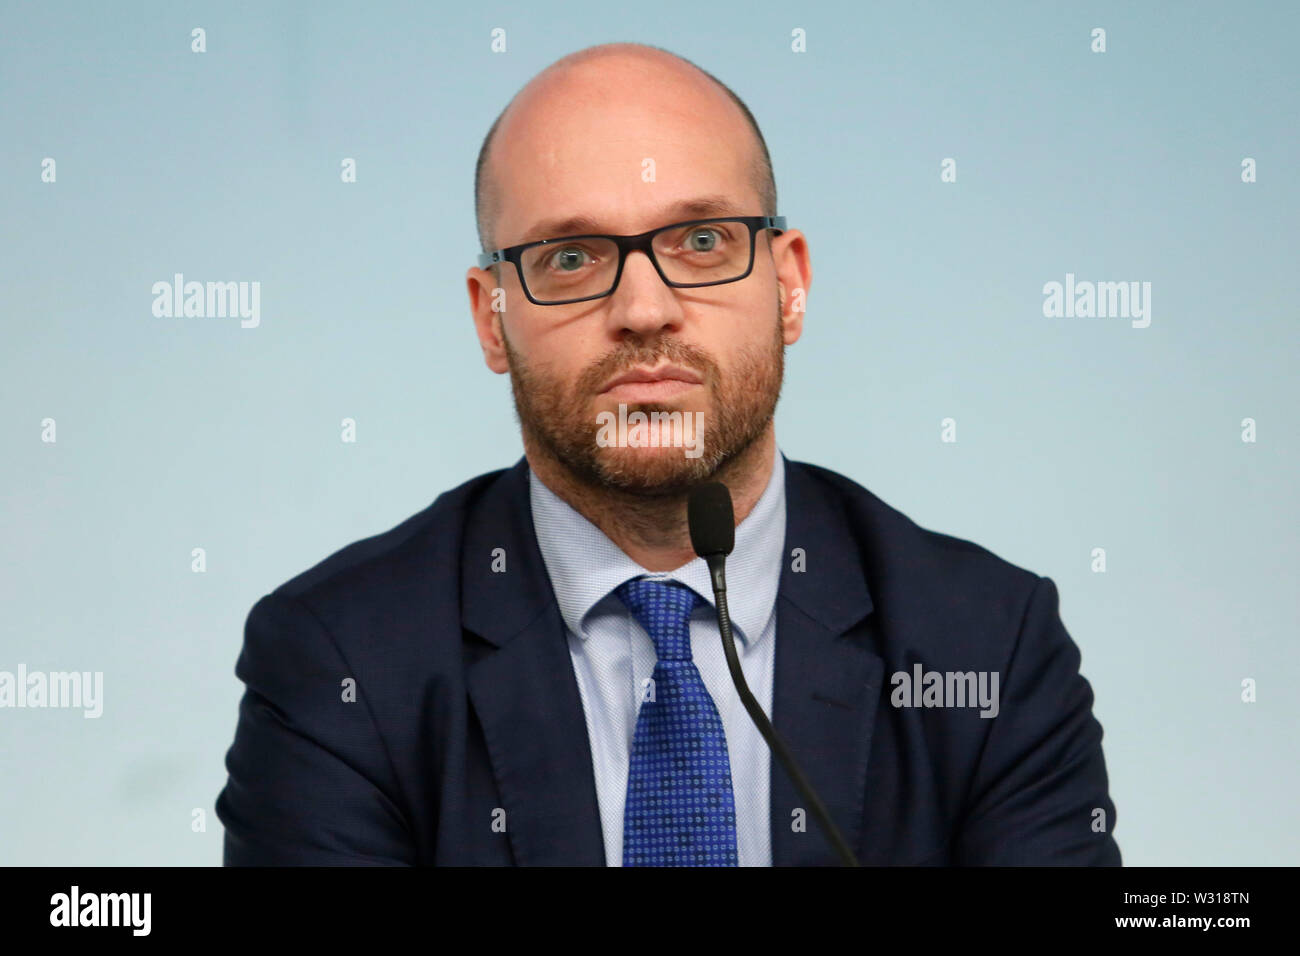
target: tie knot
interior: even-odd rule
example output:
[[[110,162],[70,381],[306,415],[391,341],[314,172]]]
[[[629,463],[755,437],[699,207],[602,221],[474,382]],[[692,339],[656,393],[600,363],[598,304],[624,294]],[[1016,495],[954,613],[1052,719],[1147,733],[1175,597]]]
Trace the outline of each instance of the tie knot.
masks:
[[[654,642],[658,660],[663,661],[671,660],[692,661],[689,632],[689,619],[694,609],[705,601],[695,591],[679,582],[649,579],[640,577],[628,581],[618,587],[616,593]]]

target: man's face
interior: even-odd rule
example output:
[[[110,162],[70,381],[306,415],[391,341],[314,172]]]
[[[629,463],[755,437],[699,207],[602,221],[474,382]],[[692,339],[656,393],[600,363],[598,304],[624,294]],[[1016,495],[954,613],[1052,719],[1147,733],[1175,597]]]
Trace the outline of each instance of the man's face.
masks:
[[[608,297],[570,305],[537,306],[526,299],[513,266],[501,267],[506,313],[491,312],[492,274],[471,269],[471,298],[488,366],[509,373],[520,425],[539,451],[557,460],[581,483],[646,495],[679,494],[748,448],[768,428],[780,393],[784,347],[799,337],[798,314],[783,319],[780,299],[804,278],[788,254],[783,280],[773,255],[801,236],[757,234],[752,274],[740,281],[694,289],[669,288],[643,253],[629,254],[616,290]],[[708,84],[625,61],[597,61],[522,95],[495,143],[493,166],[502,201],[494,229],[497,246],[589,232],[634,234],[676,222],[713,216],[761,214],[751,172],[752,133],[725,94]],[[616,422],[639,410],[648,414],[639,447],[619,443]],[[671,364],[684,374],[677,379],[611,384],[622,373],[662,370]],[[659,425],[650,412],[681,413]],[[557,225],[557,221],[578,216],[591,222]]]
[[[756,340],[728,348],[726,368],[708,349],[675,336],[627,337],[577,372],[576,379],[546,367],[535,367],[505,341],[515,405],[522,427],[582,483],[648,495],[676,494],[711,476],[719,466],[745,450],[763,432],[774,412],[782,380],[784,343],[778,302],[768,305],[765,337],[760,326],[755,327]],[[605,387],[610,380],[629,370],[661,368],[670,363],[699,377],[699,385],[674,381]],[[610,422],[617,428],[620,402],[628,415],[637,410],[646,414],[644,447],[610,445]],[[656,419],[651,412],[678,412],[680,417]],[[658,390],[673,394],[651,397]]]

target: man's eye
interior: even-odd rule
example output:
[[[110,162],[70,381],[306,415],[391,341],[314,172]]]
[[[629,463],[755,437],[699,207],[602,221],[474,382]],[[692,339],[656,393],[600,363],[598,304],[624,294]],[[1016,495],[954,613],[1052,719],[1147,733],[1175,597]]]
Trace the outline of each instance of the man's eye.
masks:
[[[718,230],[711,228],[701,228],[692,231],[688,236],[686,245],[689,252],[713,252],[722,241],[722,237]]]
[[[586,265],[590,257],[586,251],[577,247],[567,247],[558,250],[551,255],[550,265],[560,271],[575,271]]]

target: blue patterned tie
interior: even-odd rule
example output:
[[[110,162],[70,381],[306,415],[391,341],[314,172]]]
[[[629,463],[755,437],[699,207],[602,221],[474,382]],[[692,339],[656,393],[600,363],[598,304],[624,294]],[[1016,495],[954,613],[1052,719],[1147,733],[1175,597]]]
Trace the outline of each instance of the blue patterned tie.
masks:
[[[738,866],[735,805],[725,734],[719,714],[692,659],[689,630],[690,614],[704,599],[684,584],[640,578],[626,582],[615,591],[656,644],[657,661],[652,674],[654,699],[641,701],[631,754],[624,819],[623,866]]]

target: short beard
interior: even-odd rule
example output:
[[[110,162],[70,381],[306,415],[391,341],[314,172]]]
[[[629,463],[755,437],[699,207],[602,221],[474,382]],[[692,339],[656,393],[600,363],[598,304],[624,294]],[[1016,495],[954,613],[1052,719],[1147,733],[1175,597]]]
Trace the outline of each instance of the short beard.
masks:
[[[706,353],[677,339],[629,340],[583,370],[571,387],[544,367],[530,368],[512,348],[501,324],[501,333],[508,361],[516,413],[526,440],[531,440],[569,473],[575,482],[595,490],[614,491],[645,498],[680,496],[699,483],[712,479],[721,469],[744,454],[765,431],[773,418],[783,383],[785,342],[779,302],[774,333],[767,346],[742,349],[735,369],[725,381],[717,365]],[[601,428],[588,404],[606,382],[619,372],[638,366],[652,367],[666,361],[700,371],[710,401],[705,415],[701,456],[692,458],[676,447],[648,453],[638,449],[601,447],[596,440]],[[683,417],[693,413],[664,402],[627,404],[627,412],[683,412]]]

